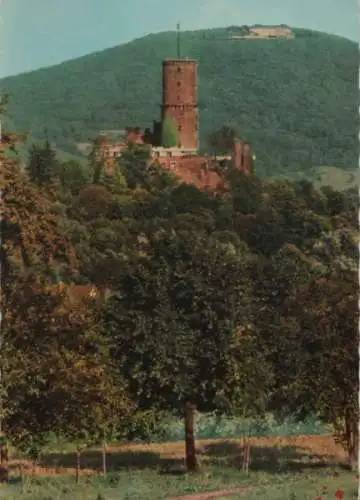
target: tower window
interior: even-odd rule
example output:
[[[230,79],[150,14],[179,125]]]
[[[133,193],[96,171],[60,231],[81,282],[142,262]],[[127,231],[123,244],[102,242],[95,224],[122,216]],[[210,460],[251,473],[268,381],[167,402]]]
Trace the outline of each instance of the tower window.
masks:
[[[178,131],[181,132],[182,128],[182,127],[180,124],[178,127]]]
[[[177,86],[180,87],[181,86],[181,82],[179,81],[177,81]]]
[[[181,73],[182,72],[182,68],[180,67],[178,67],[177,70],[178,73]]]

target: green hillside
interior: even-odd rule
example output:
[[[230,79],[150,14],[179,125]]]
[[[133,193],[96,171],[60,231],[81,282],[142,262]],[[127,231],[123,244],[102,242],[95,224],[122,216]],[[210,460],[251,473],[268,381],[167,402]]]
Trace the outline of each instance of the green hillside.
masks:
[[[258,173],[264,175],[278,175],[294,171],[306,172],[314,166],[329,165],[350,169],[357,167],[358,73],[358,49],[355,43],[341,37],[305,30],[295,30],[295,40],[227,40],[230,28],[182,33],[182,55],[199,59],[199,90],[201,145],[206,149],[206,140],[210,132],[226,123],[237,127],[242,138],[251,141],[257,159],[256,166]],[[10,112],[18,129],[31,128],[35,137],[42,137],[46,126],[50,138],[62,149],[75,153],[75,142],[84,140],[101,129],[121,129],[128,125],[150,126],[160,113],[162,73],[161,62],[163,58],[176,56],[176,41],[174,31],[146,36],[128,43],[51,67],[0,80],[1,89],[11,94]]]
[[[20,143],[16,145],[15,151],[8,151],[5,153],[6,157],[11,158],[18,158],[24,167],[28,162],[29,156],[29,150],[33,142],[35,142],[34,138],[30,136],[24,143]],[[72,153],[58,148],[55,144],[51,144],[52,148],[56,154],[58,160],[62,162],[75,161],[86,166],[87,162],[87,158],[79,152]]]

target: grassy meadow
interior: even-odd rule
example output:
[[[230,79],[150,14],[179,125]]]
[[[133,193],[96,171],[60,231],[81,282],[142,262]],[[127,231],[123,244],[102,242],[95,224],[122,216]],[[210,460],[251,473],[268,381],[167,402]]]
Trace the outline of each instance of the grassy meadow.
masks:
[[[199,472],[192,474],[184,474],[184,444],[181,438],[180,422],[173,421],[172,430],[174,441],[162,442],[113,444],[108,447],[108,471],[106,479],[102,476],[101,449],[95,447],[84,451],[81,460],[81,476],[79,485],[75,480],[75,450],[70,444],[55,442],[45,452],[37,464],[15,456],[11,462],[11,481],[0,489],[0,498],[10,500],[63,500],[67,499],[82,500],[160,500],[223,490],[238,489],[231,495],[219,496],[215,498],[243,499],[320,499],[324,500],[335,498],[336,491],[343,490],[345,499],[357,499],[357,486],[356,475],[344,468],[345,454],[341,447],[335,444],[331,435],[315,419],[310,430],[310,423],[291,425],[288,421],[271,429],[260,429],[251,431],[252,461],[248,475],[241,470],[241,440],[233,435],[245,429],[247,423],[223,419],[216,424],[216,418],[200,415],[197,424],[197,451],[201,467]],[[211,497],[199,496],[198,500]],[[24,472],[20,476],[20,464]],[[308,433],[299,432],[307,429]]]

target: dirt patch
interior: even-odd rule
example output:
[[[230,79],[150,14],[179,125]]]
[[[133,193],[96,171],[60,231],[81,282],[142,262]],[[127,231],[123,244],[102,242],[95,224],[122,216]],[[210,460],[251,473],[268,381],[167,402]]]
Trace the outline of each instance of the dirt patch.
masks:
[[[308,465],[312,466],[337,463],[345,461],[346,457],[344,451],[341,446],[335,443],[331,435],[320,436],[302,436],[282,438],[277,437],[265,438],[251,438],[252,454],[252,468],[260,470],[269,469],[269,465],[282,461],[292,464],[294,470]],[[155,444],[129,444],[108,446],[108,466],[114,470],[129,469],[149,469],[170,471],[174,468],[183,470],[185,450],[183,442]],[[201,465],[207,466],[218,465],[240,467],[240,459],[242,447],[240,439],[197,440],[196,445],[197,453]],[[14,472],[22,464],[25,474],[44,476],[63,475],[75,475],[75,468],[76,462],[74,453],[51,453],[44,456],[39,463],[35,465],[28,460],[11,460],[10,467]],[[82,466],[81,475],[101,474],[101,448],[93,448],[83,452],[81,459]]]
[[[8,465],[10,471],[18,471],[22,470],[25,475],[38,476],[44,477],[49,476],[76,476],[76,468],[56,467],[46,467],[35,465],[29,460],[10,460]],[[79,475],[84,476],[96,475],[100,473],[92,469],[88,469],[84,468],[79,470]]]
[[[224,497],[232,495],[236,493],[244,493],[255,490],[253,487],[238,487],[240,488],[227,489],[210,492],[198,493],[193,494],[179,497],[173,497],[168,500],[211,500],[217,498]]]
[[[345,457],[344,451],[340,445],[336,443],[331,435],[318,435],[308,436],[278,437],[270,437],[250,438],[251,445],[256,446],[281,448],[285,446],[293,445],[299,448],[326,456],[335,456],[340,459]],[[148,452],[157,453],[166,458],[183,458],[185,449],[182,441],[174,442],[150,444],[135,444],[117,445],[109,446],[109,453],[124,451],[128,451],[133,453],[140,452]],[[241,439],[211,439],[207,440],[196,440],[197,450],[201,453],[207,445],[231,443],[241,448]]]

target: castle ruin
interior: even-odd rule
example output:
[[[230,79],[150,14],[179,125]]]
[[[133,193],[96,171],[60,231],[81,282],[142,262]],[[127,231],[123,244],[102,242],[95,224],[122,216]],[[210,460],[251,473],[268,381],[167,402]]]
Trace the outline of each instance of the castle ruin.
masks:
[[[131,142],[138,144],[148,145],[151,153],[151,161],[161,165],[177,174],[185,182],[195,184],[199,187],[214,188],[224,183],[219,175],[213,171],[212,166],[224,160],[232,161],[234,167],[248,176],[253,170],[253,159],[250,144],[235,138],[231,155],[226,157],[211,157],[207,155],[199,155],[199,125],[197,60],[177,58],[173,59],[165,59],[162,64],[162,93],[161,116],[160,121],[153,120],[153,130],[126,127],[124,141],[112,143],[104,140],[102,147],[102,153],[109,168],[113,168],[123,149]],[[178,144],[173,147],[164,147],[162,140],[165,121],[171,121],[176,129]]]

